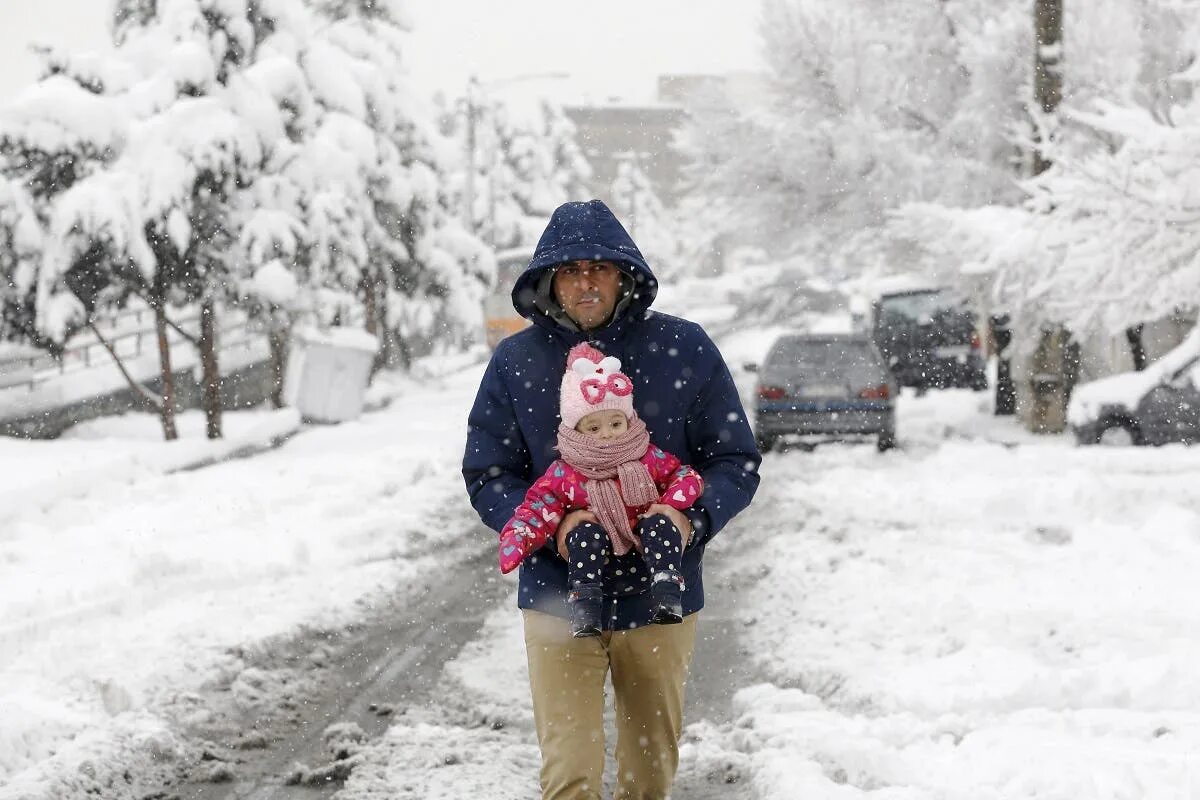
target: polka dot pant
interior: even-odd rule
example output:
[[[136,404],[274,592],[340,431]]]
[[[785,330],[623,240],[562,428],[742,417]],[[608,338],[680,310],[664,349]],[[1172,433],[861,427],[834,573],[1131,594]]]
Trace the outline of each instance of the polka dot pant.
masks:
[[[573,589],[588,585],[600,584],[604,565],[611,553],[611,544],[607,532],[598,523],[584,522],[573,529],[567,536],[566,544],[569,557],[568,568],[569,585]]]
[[[584,522],[575,528],[568,534],[566,543],[569,556],[568,571],[569,584],[572,589],[600,583],[604,566],[611,553],[611,541],[606,531],[598,523]],[[635,531],[643,543],[643,557],[650,575],[658,576],[663,573],[677,579],[683,547],[682,534],[665,515],[654,515],[638,521]]]

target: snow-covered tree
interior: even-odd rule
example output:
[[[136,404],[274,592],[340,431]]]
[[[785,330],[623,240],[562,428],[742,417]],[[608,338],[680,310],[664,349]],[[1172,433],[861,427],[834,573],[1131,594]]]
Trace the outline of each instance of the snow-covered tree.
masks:
[[[41,246],[49,246],[44,234],[50,210],[64,192],[114,158],[123,147],[128,125],[119,108],[100,95],[106,86],[101,73],[117,70],[98,70],[94,64],[83,74],[70,74],[69,66],[48,57],[52,67],[47,77],[20,95],[0,113],[0,173],[10,181],[5,202],[5,226],[9,231],[24,230],[25,243],[41,238]],[[34,274],[14,275],[14,288],[22,297],[23,335],[52,347],[59,345],[74,331],[86,324],[87,315],[94,309],[97,291],[95,285],[82,270],[71,274],[70,281],[81,290],[79,299],[68,292],[52,295],[43,274],[43,253],[26,254],[26,264],[31,260],[38,266]],[[28,296],[28,286],[34,287],[31,302]],[[41,237],[31,232],[35,229],[42,231]]]
[[[241,264],[232,245],[238,235],[239,195],[252,185],[279,142],[285,141],[290,108],[277,90],[281,63],[252,75],[260,40],[308,13],[297,0],[234,2],[227,0],[120,0],[114,7],[114,50],[85,55],[45,52],[47,76],[0,116],[0,149],[6,173],[27,187],[49,232],[37,276],[36,327],[51,342],[61,342],[77,327],[90,324],[96,313],[121,304],[130,296],[140,296],[155,312],[161,364],[162,398],[149,398],[161,411],[166,438],[174,438],[172,373],[166,328],[172,325],[200,347],[210,436],[219,435],[219,369],[216,346],[215,305],[230,296]],[[187,334],[168,318],[170,306],[196,302],[202,311],[199,337]]]
[[[620,159],[610,190],[614,211],[623,221],[642,252],[653,266],[660,279],[670,280],[677,275],[682,259],[677,220],[661,201],[649,176],[642,170],[639,156],[631,153]]]
[[[118,0],[114,10],[114,49],[93,55],[47,53],[47,75],[20,103],[0,114],[0,167],[16,188],[0,196],[0,229],[22,237],[24,264],[31,225],[45,227],[47,248],[33,278],[6,261],[5,319],[32,315],[36,334],[59,343],[96,314],[137,294],[157,312],[164,385],[164,432],[173,437],[167,308],[184,302],[201,307],[201,348],[210,410],[217,407],[218,370],[213,319],[218,302],[239,306],[266,321],[279,373],[287,330],[297,316],[350,325],[360,318],[386,341],[418,319],[430,321],[423,335],[464,338],[481,323],[481,297],[491,279],[492,255],[460,225],[445,186],[458,155],[434,127],[433,115],[406,82],[402,57],[405,27],[401,2],[372,0],[155,0]],[[21,294],[26,284],[35,286],[32,305]],[[210,415],[210,434],[219,432],[219,419]]]
[[[409,25],[401,3],[372,0],[331,0],[317,5],[327,23],[318,27],[316,38],[302,61],[316,101],[324,112],[310,143],[322,157],[304,157],[305,168],[315,170],[317,188],[341,184],[339,189],[323,196],[308,220],[313,247],[314,273],[323,286],[332,283],[362,299],[369,327],[384,337],[386,358],[401,357],[413,350],[412,336],[462,338],[481,325],[481,298],[492,278],[494,263],[482,243],[463,230],[446,184],[460,153],[437,129],[435,109],[417,94],[405,75],[404,52]],[[418,330],[415,319],[436,320],[442,330]],[[345,168],[338,182],[332,160]]]
[[[551,168],[551,180],[555,200],[553,206],[569,201],[586,200],[590,195],[589,182],[593,175],[593,170],[578,142],[577,128],[563,111],[561,106],[545,100],[541,106],[544,123],[541,136],[549,153]]]
[[[203,378],[203,398],[210,438],[220,436],[220,373],[217,355],[216,305],[231,296],[230,287],[240,267],[233,245],[238,236],[237,196],[255,181],[275,143],[286,140],[284,113],[267,83],[255,82],[246,73],[256,60],[259,39],[283,20],[266,15],[264,4],[203,0],[166,0],[152,4],[122,0],[115,9],[115,58],[137,77],[122,87],[110,87],[105,96],[130,119],[121,151],[100,170],[76,183],[55,205],[51,222],[57,244],[51,252],[42,276],[43,284],[69,290],[57,277],[86,263],[92,275],[105,270],[87,257],[98,252],[107,272],[103,293],[116,303],[131,293],[143,299],[156,314],[164,385],[164,429],[170,439],[171,367],[167,335],[169,305],[198,304],[201,330],[192,340],[199,347]],[[297,5],[279,0],[272,5],[295,14]],[[108,234],[111,230],[125,231],[119,241]]]
[[[1017,196],[1011,185],[1015,149],[1008,140],[1011,125],[1021,116],[1020,93],[1029,53],[1028,18],[1020,2],[989,3],[930,0],[899,4],[834,4],[813,0],[767,0],[763,8],[764,56],[770,70],[770,103],[762,106],[725,102],[700,110],[681,140],[693,164],[687,173],[711,233],[745,231],[784,250],[834,251],[862,229],[881,226],[889,209],[907,201],[938,200],[956,204],[978,204]]]
[[[1164,1],[1104,0],[1104,25],[1087,14],[1068,15],[1065,25],[1068,69],[1061,122],[1048,153],[1052,168],[1024,184],[1023,202],[1004,207],[957,208],[947,205],[912,205],[898,212],[890,230],[919,245],[932,263],[996,275],[995,299],[1014,313],[1018,327],[1028,334],[1046,323],[1065,325],[1076,337],[1134,331],[1142,323],[1197,305],[1199,240],[1188,233],[1198,203],[1191,188],[1200,154],[1192,143],[1200,129],[1200,104],[1195,100],[1194,35],[1200,22],[1200,10]]]
[[[42,228],[39,222],[33,199],[21,184],[0,178],[0,341],[19,340],[35,342],[40,340],[34,320],[37,267],[44,245]]]
[[[563,202],[588,198],[587,182],[593,172],[577,142],[575,128],[559,107],[545,100],[534,107],[519,106],[488,97],[477,86],[471,86],[472,95],[464,101],[462,114],[451,122],[451,128],[465,153],[471,140],[475,143],[473,161],[475,165],[472,220],[482,237],[497,250],[521,247],[530,248],[535,244],[553,210]]]
[[[474,199],[469,210],[471,225],[495,251],[521,246],[537,235],[534,231],[541,207],[547,203],[547,178],[550,168],[545,152],[536,137],[534,126],[521,119],[501,101],[488,97],[473,85],[470,96],[464,100],[462,117],[455,121],[455,133],[460,146],[469,156],[462,179],[462,192]]]
[[[1105,107],[1090,115],[1075,114],[1075,120],[1121,142],[1114,152],[1099,150],[1077,159],[1059,160],[1053,169],[1033,182],[1029,224],[1038,231],[1039,257],[1013,261],[1005,275],[1005,288],[1014,301],[1038,308],[1044,319],[1058,321],[1079,333],[1098,332],[1114,334],[1200,303],[1200,236],[1193,227],[1200,217],[1200,101],[1172,110],[1169,123],[1157,119],[1147,109]]]

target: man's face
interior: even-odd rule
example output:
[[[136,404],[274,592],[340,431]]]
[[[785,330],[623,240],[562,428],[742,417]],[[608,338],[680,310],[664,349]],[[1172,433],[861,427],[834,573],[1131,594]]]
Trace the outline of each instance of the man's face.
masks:
[[[553,282],[554,295],[568,317],[583,330],[594,329],[606,323],[612,315],[617,302],[621,284],[621,272],[613,263],[602,261],[576,261],[559,266],[554,273]]]

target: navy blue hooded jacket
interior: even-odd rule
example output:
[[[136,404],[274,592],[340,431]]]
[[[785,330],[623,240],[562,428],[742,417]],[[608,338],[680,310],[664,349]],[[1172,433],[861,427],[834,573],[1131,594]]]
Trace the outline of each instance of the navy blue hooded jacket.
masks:
[[[647,425],[652,441],[701,472],[706,487],[701,498],[687,513],[696,531],[683,559],[685,615],[703,608],[702,560],[705,544],[751,501],[758,484],[760,457],[729,371],[715,345],[697,324],[649,310],[658,288],[652,272],[627,232],[602,201],[567,203],[556,210],[538,244],[532,260],[511,291],[515,308],[535,324],[501,341],[485,372],[470,417],[463,472],[471,502],[485,524],[499,532],[523,499],[528,488],[556,458],[559,390],[569,348],[584,340],[622,361],[622,371],[634,381],[634,407]],[[556,265],[575,260],[605,260],[617,263],[627,275],[614,317],[605,327],[580,332],[551,297],[549,277]],[[566,562],[557,554],[552,537],[543,550],[525,559],[519,570],[518,606],[569,618]],[[640,557],[633,552],[611,562],[605,576],[605,628],[622,629],[645,625],[651,617],[649,593],[630,588],[629,565],[640,566]]]

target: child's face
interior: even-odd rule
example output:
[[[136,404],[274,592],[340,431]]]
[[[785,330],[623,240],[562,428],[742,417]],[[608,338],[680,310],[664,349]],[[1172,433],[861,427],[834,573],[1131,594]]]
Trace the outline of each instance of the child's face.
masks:
[[[606,440],[617,438],[628,431],[628,421],[624,413],[619,410],[612,409],[593,412],[581,418],[575,427],[577,431],[597,439]]]

